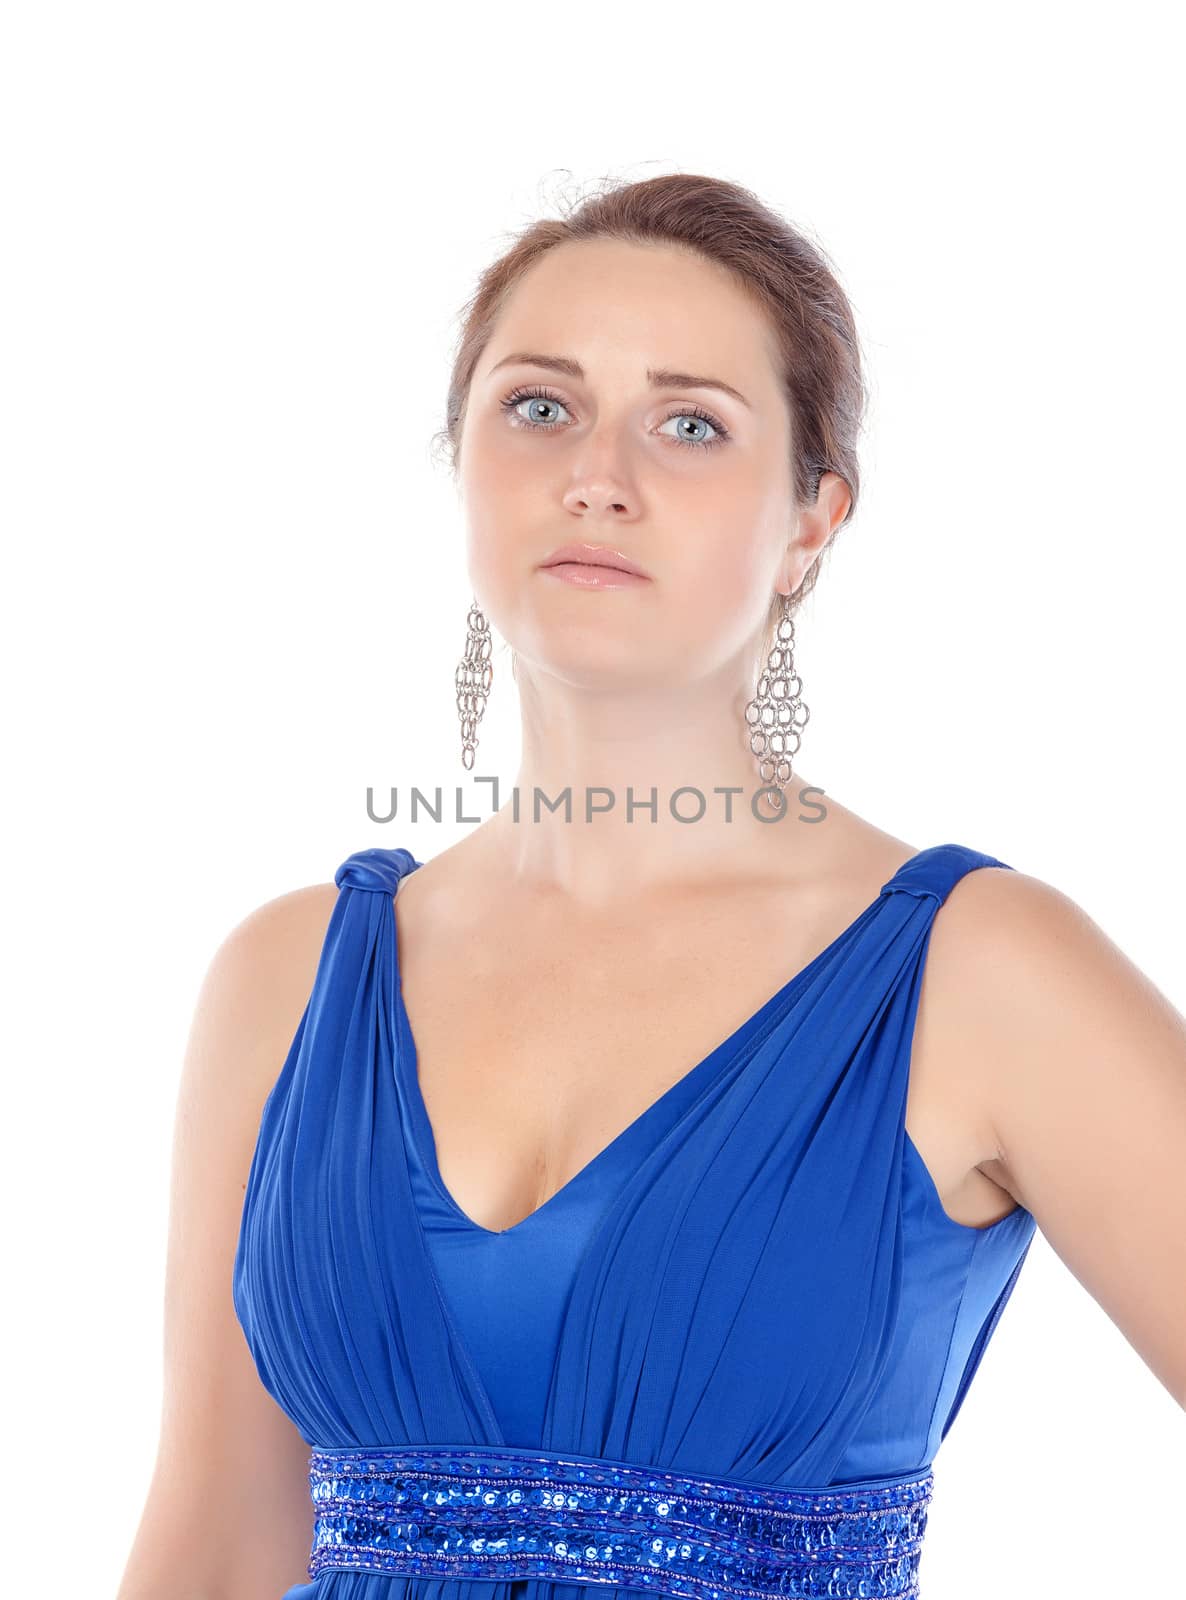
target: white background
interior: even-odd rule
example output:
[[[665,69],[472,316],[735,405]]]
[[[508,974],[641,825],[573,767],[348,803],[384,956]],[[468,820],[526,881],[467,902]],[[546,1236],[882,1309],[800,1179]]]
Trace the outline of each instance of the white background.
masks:
[[[6,963],[9,1544],[4,1575],[11,1592],[113,1594],[129,1550],[156,1450],[171,1123],[185,1036],[205,965],[228,929],[265,899],[331,876],[346,855],[369,844],[407,844],[421,860],[462,836],[465,824],[368,822],[364,792],[461,782],[453,682],[469,602],[460,514],[445,464],[433,455],[459,307],[513,232],[598,183],[684,170],[740,181],[825,247],[854,302],[872,387],[862,498],[799,622],[797,656],[811,713],[801,760],[831,795],[918,847],[951,839],[988,851],[1071,894],[1175,1002],[1183,1007],[1182,638],[1180,120],[1167,6],[939,6],[486,8],[41,4],[8,13],[2,44],[3,353]],[[921,1581],[926,1600],[1168,1593],[1180,1574],[1183,1412],[1041,1237],[939,1459]],[[477,769],[514,775],[519,725],[508,657],[499,650]]]

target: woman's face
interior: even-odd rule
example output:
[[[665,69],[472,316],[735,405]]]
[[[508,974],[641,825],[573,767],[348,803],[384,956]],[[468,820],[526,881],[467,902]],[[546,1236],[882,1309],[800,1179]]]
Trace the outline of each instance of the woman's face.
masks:
[[[774,336],[758,308],[719,266],[677,248],[597,240],[568,243],[546,253],[513,287],[474,374],[464,416],[459,471],[474,594],[494,626],[519,654],[521,663],[578,683],[684,682],[708,674],[750,646],[765,624],[774,590],[796,587],[819,546],[787,552],[797,527],[791,487],[790,412],[777,372]],[[651,581],[624,588],[590,590],[570,585],[540,569],[555,548],[573,541],[613,547],[642,566]],[[525,354],[562,359],[566,370],[552,369]],[[738,393],[729,393],[695,378],[717,380]]]

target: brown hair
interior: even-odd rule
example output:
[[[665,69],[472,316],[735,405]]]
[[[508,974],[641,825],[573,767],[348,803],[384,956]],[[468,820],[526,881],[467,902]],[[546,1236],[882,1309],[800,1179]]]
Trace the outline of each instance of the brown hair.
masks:
[[[615,185],[586,199],[560,219],[539,219],[517,236],[511,248],[484,271],[474,294],[461,311],[462,329],[456,349],[447,397],[446,424],[436,437],[446,444],[454,474],[459,460],[465,410],[474,370],[490,340],[504,298],[523,273],[546,252],[563,243],[599,238],[685,247],[728,269],[767,314],[775,332],[791,420],[793,492],[799,505],[814,504],[824,472],[838,473],[852,494],[849,509],[808,571],[791,601],[796,610],[815,585],[819,567],[839,531],[854,515],[861,488],[857,444],[867,402],[858,337],[851,306],[824,252],[743,187],[729,181],[693,174],[674,174]],[[773,596],[769,622],[777,620],[782,596]]]

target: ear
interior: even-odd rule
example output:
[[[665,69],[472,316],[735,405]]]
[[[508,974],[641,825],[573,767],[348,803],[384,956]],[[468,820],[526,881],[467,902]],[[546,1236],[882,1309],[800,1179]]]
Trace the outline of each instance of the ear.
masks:
[[[839,474],[829,471],[822,474],[815,502],[798,510],[794,532],[788,545],[785,570],[789,593],[795,592],[812,565],[829,543],[836,528],[844,521],[852,505],[852,494],[846,481]]]

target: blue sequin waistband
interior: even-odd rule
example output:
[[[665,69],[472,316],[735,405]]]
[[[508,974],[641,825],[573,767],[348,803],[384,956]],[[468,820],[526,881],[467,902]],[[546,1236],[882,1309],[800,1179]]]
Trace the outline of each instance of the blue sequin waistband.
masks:
[[[933,1485],[932,1472],[821,1489],[789,1488],[694,1476],[609,1459],[484,1445],[312,1450],[309,1477],[316,1515],[309,1578],[328,1568],[422,1577],[515,1579],[538,1578],[650,1591],[680,1600],[788,1600],[792,1597],[910,1597],[918,1594],[918,1565]]]

